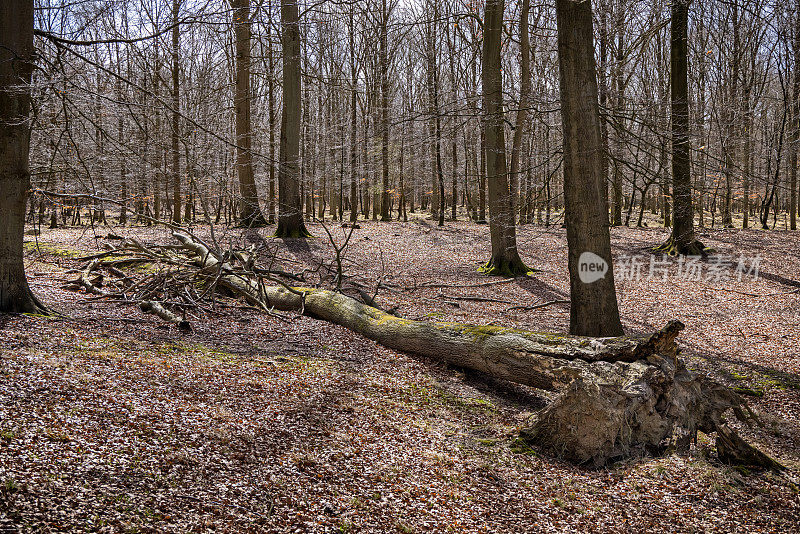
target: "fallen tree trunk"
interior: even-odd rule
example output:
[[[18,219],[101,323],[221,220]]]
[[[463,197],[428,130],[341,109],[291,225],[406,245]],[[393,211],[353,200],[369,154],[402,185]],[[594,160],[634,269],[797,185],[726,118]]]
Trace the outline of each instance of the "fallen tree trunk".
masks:
[[[191,331],[191,326],[189,322],[167,309],[163,307],[160,303],[155,301],[144,300],[139,303],[139,307],[143,312],[156,315],[167,322],[175,325],[184,331]]]
[[[676,320],[652,335],[592,338],[534,332],[496,326],[472,326],[455,323],[418,321],[400,318],[330,290],[263,285],[258,277],[236,270],[205,245],[177,231],[173,234],[195,257],[197,265],[215,282],[262,308],[293,311],[341,325],[387,347],[424,356],[533,387],[560,392],[556,399],[532,418],[521,431],[521,438],[552,454],[577,463],[597,466],[643,451],[656,453],[669,448],[686,449],[699,432],[717,432],[721,459],[773,468],[780,464],[750,446],[724,424],[724,413],[732,410],[739,419],[748,422],[754,418],[742,397],[702,375],[688,370],[679,358],[675,338],[685,326]]]

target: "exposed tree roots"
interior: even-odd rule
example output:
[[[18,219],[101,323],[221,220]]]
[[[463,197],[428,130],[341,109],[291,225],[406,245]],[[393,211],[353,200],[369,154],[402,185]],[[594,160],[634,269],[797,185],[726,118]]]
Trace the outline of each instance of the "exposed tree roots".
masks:
[[[268,226],[268,223],[266,219],[260,211],[239,220],[237,226],[241,228],[260,228]]]
[[[288,239],[301,238],[310,238],[314,236],[306,229],[305,225],[301,223],[301,227],[288,227],[279,223],[274,236],[278,238]]]
[[[199,277],[209,289],[223,288],[263,310],[294,311],[345,327],[390,348],[428,357],[522,384],[556,392],[554,400],[526,423],[520,433],[521,438],[541,451],[579,464],[595,466],[646,452],[656,454],[669,450],[686,450],[699,432],[716,433],[719,457],[723,461],[779,470],[781,465],[745,442],[724,420],[728,411],[745,423],[757,420],[740,395],[705,376],[688,370],[679,358],[675,339],[684,326],[676,320],[651,335],[596,338],[535,332],[510,328],[409,320],[398,317],[335,291],[264,284],[264,278],[245,263],[237,263],[236,254],[223,254],[187,233],[173,232],[181,246],[164,249],[165,260],[195,270],[189,278],[194,286]],[[162,306],[163,314],[151,303],[145,307],[177,325],[182,319]],[[180,261],[175,253],[184,253]]]
[[[678,244],[673,235],[668,240],[662,244],[657,246],[652,249],[654,253],[659,253],[674,256],[682,255],[687,256],[700,256],[704,257],[714,252],[714,250],[705,246],[699,240],[695,240],[686,245],[682,245]]]
[[[523,261],[517,256],[511,259],[493,257],[484,265],[477,270],[481,273],[492,276],[499,276],[509,278],[528,276],[534,273],[534,270],[525,265]]]

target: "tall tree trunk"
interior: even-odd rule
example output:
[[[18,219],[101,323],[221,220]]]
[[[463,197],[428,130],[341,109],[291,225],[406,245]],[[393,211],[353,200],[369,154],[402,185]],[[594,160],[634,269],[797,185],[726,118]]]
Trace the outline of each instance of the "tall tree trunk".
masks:
[[[31,126],[30,113],[31,104],[30,87],[34,61],[33,32],[34,20],[33,0],[8,0],[0,3],[0,122],[3,126],[0,130],[0,231],[0,312],[25,313],[46,313],[45,308],[32,293],[26,278],[23,257],[23,242],[26,204],[30,183],[29,157]]]
[[[484,122],[486,149],[486,171],[488,184],[491,246],[492,250],[491,259],[481,268],[481,272],[505,276],[526,275],[530,270],[519,257],[516,241],[515,215],[512,204],[508,178],[504,130],[501,65],[502,21],[504,10],[504,0],[487,0],[485,10],[482,74],[485,117]]]
[[[179,135],[180,119],[179,107],[180,103],[179,96],[179,73],[180,69],[179,60],[179,36],[180,31],[178,23],[179,18],[180,0],[173,0],[173,6],[172,53],[172,126],[171,137],[172,145],[171,149],[172,157],[172,222],[179,225],[181,221],[181,193]]]
[[[268,224],[275,224],[275,199],[276,195],[275,172],[275,98],[274,62],[273,47],[271,29],[272,31],[272,11],[270,6],[269,13],[270,13],[267,24],[268,58],[268,73],[267,80],[268,84],[269,146],[269,189],[268,212]]]
[[[698,157],[698,170],[696,179],[698,195],[697,209],[698,213],[698,226],[702,229],[705,225],[704,198],[706,185],[706,172],[708,160],[708,151],[706,127],[706,91],[707,75],[706,50],[704,45],[698,57],[699,64],[698,69],[698,126],[700,143],[702,147]],[[702,39],[706,39],[705,32],[705,13],[704,6],[700,5],[698,32]],[[745,213],[743,226],[747,228],[747,214]],[[745,174],[745,189],[747,193],[747,178]],[[745,204],[749,199],[745,199]]]
[[[236,66],[235,97],[236,165],[240,191],[240,224],[247,227],[262,226],[267,223],[261,211],[254,177],[251,148],[252,144],[250,74],[251,53],[250,51],[251,39],[250,0],[231,0],[235,38],[235,54]]]
[[[620,123],[624,121],[623,117],[624,95],[625,88],[623,62],[625,45],[624,41],[625,27],[625,13],[626,5],[624,0],[618,0],[616,7],[616,24],[617,36],[615,65],[613,70],[614,78],[613,82],[616,94],[615,109]],[[612,225],[619,227],[622,223],[623,191],[621,161],[623,157],[624,142],[621,123],[615,132],[614,143],[615,158],[613,174],[613,194]]]
[[[790,144],[790,181],[789,188],[790,189],[789,200],[790,230],[797,230],[797,223],[798,201],[797,197],[798,149],[798,144],[800,144],[800,0],[795,0],[795,29],[793,42],[794,54],[794,74],[793,97],[792,107],[793,111],[792,140]]]
[[[437,46],[438,6],[438,2],[432,1],[432,16],[429,28],[427,48],[428,69],[427,78],[431,118],[431,152],[433,172],[433,192],[431,200],[431,209],[433,217],[438,219],[438,225],[443,227],[445,206],[444,181],[441,154],[441,121],[438,98],[439,81],[436,44]]]
[[[120,225],[125,226],[127,222],[128,201],[128,187],[125,154],[119,153],[120,179],[120,189],[121,201],[119,221]],[[122,112],[119,112],[117,128],[117,136],[119,145],[122,146],[124,142],[124,120]],[[118,102],[123,102],[124,98],[122,91],[122,84],[120,80],[117,80],[116,89]],[[119,65],[119,55],[117,55],[118,60]]]
[[[278,205],[278,225],[275,236],[285,238],[301,238],[310,236],[303,221],[302,200],[300,194],[299,167],[301,114],[301,101],[300,44],[298,0],[281,0],[282,41],[283,47],[283,104],[280,143],[280,157],[278,179],[279,196]]]
[[[688,66],[688,16],[689,0],[674,0],[672,4],[671,23],[671,101],[672,147],[673,215],[673,229],[670,239],[655,250],[671,254],[682,254],[699,255],[703,254],[703,245],[695,240],[694,225],[694,214],[692,206],[690,146],[689,135]]]
[[[512,211],[516,203],[520,203],[518,193],[519,187],[520,155],[523,137],[525,133],[527,118],[527,111],[531,89],[530,51],[529,18],[530,4],[529,0],[523,0],[520,15],[520,38],[521,60],[521,79],[520,94],[513,139],[510,169],[511,177],[511,195]]]
[[[350,223],[356,223],[358,216],[357,162],[357,96],[358,74],[356,59],[356,55],[354,33],[354,18],[355,6],[353,3],[350,8],[349,21],[350,71],[351,69],[350,120],[350,126],[351,130],[350,143]]]
[[[486,159],[485,124],[482,124],[480,135],[480,164],[478,185],[479,189],[479,207],[478,222],[484,225],[487,221],[486,212],[486,191],[487,187],[486,180]]]
[[[620,321],[615,290],[609,230],[608,209],[602,172],[602,146],[594,49],[591,5],[589,1],[556,0],[560,75],[561,109],[564,137],[564,189],[571,296],[570,319],[570,333],[601,337],[621,335],[623,331]]]
[[[604,0],[599,3],[601,28],[599,34],[600,39],[599,48],[600,65],[599,66],[599,104],[601,112],[606,111],[607,114],[609,88],[608,71],[608,50],[609,30],[608,26],[609,10],[609,4],[608,0]],[[604,150],[603,151],[602,170],[604,178],[605,195],[608,203],[611,204],[609,197],[609,188],[610,150],[608,124],[607,116],[606,119],[601,121],[601,132]]]
[[[740,65],[740,32],[738,0],[732,2],[733,16],[732,24],[733,28],[733,43],[731,73],[731,80],[729,100],[726,110],[728,119],[726,127],[724,146],[725,150],[725,189],[722,218],[722,224],[726,227],[732,227],[733,182],[739,145],[738,137],[740,125],[737,117],[739,92],[738,88]]]
[[[388,23],[389,13],[386,0],[381,1],[379,62],[381,98],[381,154],[382,176],[381,207],[381,221],[391,221],[391,216],[389,210],[389,96],[388,63]]]

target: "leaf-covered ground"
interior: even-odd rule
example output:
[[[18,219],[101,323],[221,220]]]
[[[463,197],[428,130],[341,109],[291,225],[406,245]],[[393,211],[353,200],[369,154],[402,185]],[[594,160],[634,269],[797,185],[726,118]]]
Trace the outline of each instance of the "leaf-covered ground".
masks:
[[[340,327],[304,317],[270,316],[250,309],[222,308],[188,313],[194,331],[186,334],[129,304],[112,303],[60,287],[66,271],[83,263],[75,258],[99,250],[109,229],[47,230],[27,237],[28,271],[36,293],[70,318],[0,316],[0,531],[81,532],[793,532],[800,528],[800,496],[796,483],[800,461],[800,233],[737,230],[706,232],[700,238],[723,256],[761,256],[760,279],[684,280],[673,263],[657,279],[617,280],[623,324],[629,332],[649,332],[675,317],[688,325],[679,340],[689,364],[744,392],[762,415],[765,427],[744,431],[747,437],[791,468],[786,476],[730,468],[717,462],[712,442],[702,435],[689,455],[637,459],[602,470],[581,469],[517,447],[513,436],[526,417],[547,402],[543,393],[386,349]],[[345,272],[373,291],[381,280],[377,302],[410,318],[507,325],[563,332],[569,327],[568,304],[555,304],[531,310],[513,308],[569,298],[564,229],[529,226],[520,229],[519,247],[527,264],[540,270],[533,278],[489,284],[475,269],[488,258],[488,228],[460,222],[439,229],[424,220],[405,223],[361,223],[346,252]],[[312,224],[309,245],[274,243],[278,251],[273,266],[296,273],[309,268],[308,280],[321,283],[318,266],[333,257],[322,227]],[[664,229],[613,229],[614,256],[647,258],[647,248],[667,238]],[[169,242],[162,229],[129,228],[113,231],[149,242]],[[272,244],[268,228],[246,238],[240,230],[216,231],[219,242],[263,240]]]

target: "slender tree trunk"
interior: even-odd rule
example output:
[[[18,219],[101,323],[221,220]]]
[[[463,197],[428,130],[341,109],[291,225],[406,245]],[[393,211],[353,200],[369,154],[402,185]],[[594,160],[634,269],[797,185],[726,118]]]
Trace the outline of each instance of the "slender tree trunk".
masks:
[[[275,236],[286,238],[300,238],[310,236],[303,221],[302,204],[300,193],[299,170],[301,114],[301,92],[299,13],[297,0],[281,0],[282,39],[283,47],[283,105],[280,142],[280,157],[278,179],[279,198],[278,203],[278,225]]]
[[[0,231],[0,313],[46,313],[45,308],[32,293],[26,278],[23,257],[23,244],[26,204],[30,183],[29,157],[31,126],[30,113],[31,103],[30,86],[34,62],[33,32],[34,22],[33,0],[7,0],[0,3],[0,122],[3,126],[0,130]]]
[[[501,63],[502,23],[504,8],[504,0],[487,0],[485,10],[482,75],[483,83],[485,118],[484,127],[486,143],[486,168],[488,184],[492,257],[480,270],[485,273],[506,276],[526,275],[530,270],[522,261],[518,253],[516,241],[515,215],[510,195],[506,158],[503,109]]]
[[[793,111],[792,138],[790,145],[790,163],[789,206],[790,230],[797,230],[797,221],[798,203],[797,192],[798,182],[797,178],[798,168],[798,144],[800,144],[800,0],[796,0],[795,5],[795,28],[793,44],[794,52],[794,74],[793,97],[792,107]]]
[[[703,228],[705,225],[704,198],[706,185],[706,174],[708,159],[708,152],[706,126],[706,96],[707,68],[705,47],[703,47],[698,59],[699,63],[698,68],[698,126],[700,142],[703,147],[700,152],[698,158],[698,171],[696,180],[698,195],[697,205],[698,217],[698,227]],[[698,32],[703,40],[705,37],[705,13],[704,6],[701,5],[700,8],[698,24],[699,28]],[[744,222],[744,227],[747,227],[747,216],[745,213]],[[747,176],[745,176],[745,181],[747,186]]]
[[[527,111],[531,89],[530,50],[529,20],[530,0],[522,0],[522,5],[520,13],[520,38],[521,60],[521,81],[520,94],[513,139],[510,169],[511,175],[511,202],[513,211],[515,203],[519,204],[519,197],[518,193],[519,187],[520,155],[523,137],[525,133],[527,120]]]
[[[127,202],[128,192],[128,188],[126,162],[124,154],[119,154],[121,207],[119,219],[119,224],[125,226],[127,222],[127,214],[128,206]],[[124,142],[124,121],[123,114],[119,112],[117,128],[117,136],[120,147]],[[119,102],[123,102],[123,98],[121,81],[117,80],[117,98]]]
[[[614,67],[614,85],[616,93],[615,109],[618,115],[618,121],[623,122],[624,95],[625,87],[623,66],[625,45],[624,41],[625,25],[625,13],[626,5],[624,0],[619,0],[617,4],[616,23],[617,28],[616,63]],[[622,138],[622,131],[621,127],[616,130],[614,146],[616,159],[613,172],[613,194],[612,225],[619,227],[622,223],[623,194],[622,173],[620,161],[623,156],[624,142]]]
[[[745,111],[744,124],[744,159],[742,171],[743,177],[742,212],[743,217],[742,228],[748,228],[749,224],[749,212],[751,208],[750,202],[751,186],[752,157],[753,143],[752,128],[753,120],[750,107],[751,89],[747,86],[743,92],[743,106]]]
[[[725,189],[722,218],[722,224],[726,227],[732,227],[733,181],[739,142],[738,137],[740,125],[737,116],[739,92],[738,88],[740,65],[740,31],[738,1],[732,2],[733,16],[732,24],[733,28],[733,43],[731,73],[730,99],[726,110],[728,117],[727,125],[728,131],[722,134],[726,136],[724,141],[725,155]]]
[[[391,216],[389,208],[389,103],[388,56],[388,23],[389,13],[386,0],[381,0],[380,39],[379,58],[381,101],[381,162],[382,180],[381,203],[381,221],[391,221]]]
[[[671,111],[672,133],[673,227],[671,238],[655,250],[670,254],[683,254],[698,255],[703,254],[703,245],[695,240],[691,188],[691,168],[689,132],[688,69],[688,18],[689,0],[674,0],[672,4],[671,27]]]
[[[599,104],[601,111],[607,113],[609,88],[608,73],[608,43],[609,37],[608,18],[608,0],[604,0],[599,3],[601,12],[600,17],[601,27],[599,36],[600,40],[599,46],[600,52],[599,81]],[[604,150],[603,151],[602,169],[605,185],[605,195],[608,203],[611,204],[609,197],[609,169],[610,149],[608,125],[608,120],[606,116],[606,119],[601,121],[601,132]]]
[[[180,30],[178,25],[180,5],[180,0],[173,0],[173,18],[172,39],[172,105],[173,109],[172,114],[171,148],[172,160],[172,222],[179,225],[181,221],[181,189],[180,166],[180,155],[179,144],[180,140],[179,85],[180,60],[179,55],[179,44]]]
[[[602,146],[594,49],[591,6],[590,1],[556,0],[560,75],[561,109],[564,137],[564,188],[571,296],[570,319],[571,334],[603,337],[621,335],[623,331],[619,316],[615,289],[609,230],[608,209],[602,173]]]
[[[487,221],[486,212],[487,214],[486,205],[486,154],[485,131],[485,125],[483,123],[480,134],[480,155],[479,188],[479,223],[485,224]]]
[[[272,31],[272,12],[270,6],[269,13],[267,33],[268,49],[268,71],[267,81],[268,85],[269,145],[269,190],[268,213],[268,224],[275,224],[275,199],[276,195],[275,170],[275,96],[274,63],[273,47],[271,29]]]

